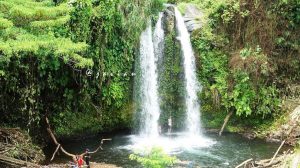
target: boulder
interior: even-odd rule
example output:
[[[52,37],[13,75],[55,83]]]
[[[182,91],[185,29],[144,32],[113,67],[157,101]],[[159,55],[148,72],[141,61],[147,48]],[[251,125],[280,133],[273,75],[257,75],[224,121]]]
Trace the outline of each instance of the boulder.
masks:
[[[165,33],[165,34],[172,33],[170,32],[175,31],[175,16],[174,7],[172,6],[168,6],[164,12],[164,15],[162,19],[163,19],[164,27],[163,25]]]
[[[186,25],[189,32],[191,32],[195,30],[200,29],[202,26],[202,20],[204,16],[203,12],[199,9],[193,4],[187,4],[185,11],[184,20]]]

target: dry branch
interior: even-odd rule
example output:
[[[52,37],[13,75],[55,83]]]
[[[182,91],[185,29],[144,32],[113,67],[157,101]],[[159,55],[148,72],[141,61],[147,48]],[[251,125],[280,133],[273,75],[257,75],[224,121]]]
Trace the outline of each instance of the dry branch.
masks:
[[[76,160],[76,154],[73,154],[66,151],[57,140],[51,129],[49,121],[47,117],[46,118],[46,122],[48,127],[47,130],[50,135],[51,138],[57,147],[51,159],[51,162],[54,158],[56,153],[57,153],[58,149],[59,149],[66,155],[72,157],[73,160]],[[103,150],[102,145],[105,142],[103,141],[108,141],[112,139],[102,139],[100,144],[98,148],[95,148],[97,149],[91,152],[88,152],[91,154],[96,153],[99,149]],[[82,157],[87,153],[83,153],[79,155],[81,156]]]
[[[55,155],[60,147],[60,144],[59,144],[56,149],[52,156],[53,157],[49,160],[52,161],[54,159]]]
[[[89,152],[91,154],[96,153],[99,149],[103,150],[102,145],[104,142],[105,141],[109,141],[113,139],[102,139],[99,147],[94,150],[95,151]],[[84,155],[83,153],[82,155]]]
[[[65,151],[61,145],[62,144],[59,144],[56,138],[51,129],[48,118],[46,116],[46,122],[48,127],[47,130],[51,137],[54,143],[58,146],[59,146],[59,147],[63,153],[71,157],[72,157],[73,160],[75,160],[76,155],[74,154],[68,153],[70,152]],[[55,155],[55,153],[58,151],[55,151],[52,157],[53,159]]]
[[[243,162],[234,168],[238,168],[244,165],[245,165],[250,162],[254,160],[252,159],[253,158],[249,159]]]
[[[284,144],[286,140],[285,140],[283,141],[282,141],[281,145],[279,147],[273,157],[269,163],[270,165],[272,163],[274,159],[277,155],[280,150]]]
[[[277,157],[278,154],[283,145],[285,144],[286,140],[284,140],[279,147],[272,158],[270,159],[264,159],[257,162],[255,162],[256,167],[254,166],[252,166],[253,168],[260,167],[272,167],[274,165],[278,164],[283,160],[285,159],[286,155],[289,150],[283,155]],[[251,160],[253,159],[249,159],[245,161],[244,162],[237,166],[235,167],[237,168],[242,167],[240,166],[244,165]]]

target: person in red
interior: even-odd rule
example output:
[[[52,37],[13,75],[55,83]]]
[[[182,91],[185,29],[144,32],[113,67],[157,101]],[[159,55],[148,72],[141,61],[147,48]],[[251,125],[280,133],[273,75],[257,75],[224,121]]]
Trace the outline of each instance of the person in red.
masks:
[[[81,168],[84,162],[82,156],[80,154],[78,157],[77,163],[79,168]]]

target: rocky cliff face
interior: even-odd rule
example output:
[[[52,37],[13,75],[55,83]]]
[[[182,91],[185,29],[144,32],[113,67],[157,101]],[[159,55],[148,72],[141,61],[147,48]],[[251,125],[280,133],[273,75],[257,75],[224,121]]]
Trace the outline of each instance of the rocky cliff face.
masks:
[[[159,89],[159,93],[161,100],[160,108],[161,108],[160,120],[160,124],[162,128],[162,131],[167,131],[168,125],[168,119],[172,119],[172,129],[179,129],[184,127],[185,116],[184,91],[183,69],[181,53],[180,44],[177,38],[176,25],[176,21],[174,9],[174,6],[170,5],[163,12],[162,22],[162,26],[164,31],[164,47],[163,56],[158,59],[158,67]]]
[[[202,23],[202,22],[204,15],[201,11],[201,10],[196,7],[196,6],[192,4],[188,4],[186,7],[185,11],[184,20],[188,30],[191,32],[193,31],[201,28],[203,24]]]

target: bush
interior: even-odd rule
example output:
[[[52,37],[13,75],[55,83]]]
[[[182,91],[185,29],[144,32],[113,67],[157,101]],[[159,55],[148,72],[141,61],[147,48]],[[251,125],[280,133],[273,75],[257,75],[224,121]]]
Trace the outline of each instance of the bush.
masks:
[[[148,168],[164,168],[168,166],[172,166],[177,161],[176,157],[171,157],[164,153],[162,149],[158,147],[154,147],[149,151],[144,152],[144,155],[132,154],[129,156],[130,160],[135,160],[140,163],[141,163],[143,167]]]

